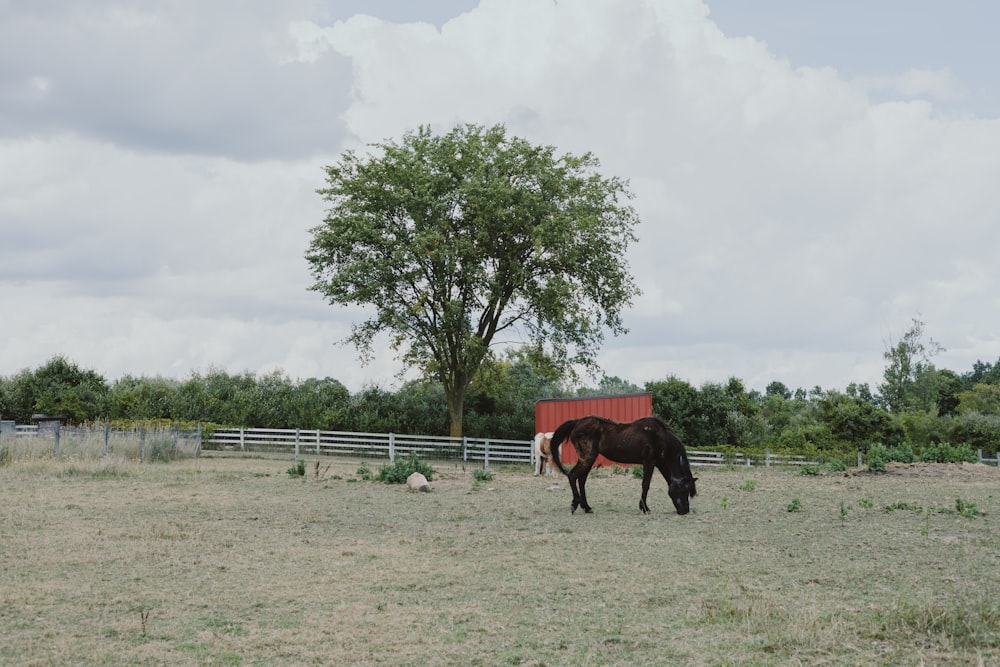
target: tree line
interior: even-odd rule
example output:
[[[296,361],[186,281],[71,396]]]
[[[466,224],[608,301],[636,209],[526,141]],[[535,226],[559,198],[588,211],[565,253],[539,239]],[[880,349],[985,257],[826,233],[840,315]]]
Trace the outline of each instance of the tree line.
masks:
[[[923,324],[915,320],[912,330],[885,352],[884,381],[873,390],[866,384],[850,384],[843,390],[790,388],[776,380],[762,392],[747,389],[739,378],[697,386],[673,376],[639,385],[606,375],[594,386],[566,387],[559,370],[534,350],[525,347],[483,364],[471,384],[465,408],[466,432],[476,437],[527,439],[534,433],[534,402],[547,398],[651,392],[654,414],[668,422],[689,448],[757,452],[769,447],[772,451],[845,456],[877,446],[913,456],[944,446],[994,452],[1000,442],[1000,362],[977,362],[964,374],[936,368],[931,359],[942,348],[923,337]],[[72,422],[165,420],[235,426],[448,435],[450,422],[444,388],[433,378],[408,381],[393,391],[372,385],[353,393],[334,378],[294,380],[281,372],[231,374],[216,368],[181,379],[125,376],[112,382],[60,355],[40,366],[0,378],[0,418],[30,424],[32,413],[63,414]]]

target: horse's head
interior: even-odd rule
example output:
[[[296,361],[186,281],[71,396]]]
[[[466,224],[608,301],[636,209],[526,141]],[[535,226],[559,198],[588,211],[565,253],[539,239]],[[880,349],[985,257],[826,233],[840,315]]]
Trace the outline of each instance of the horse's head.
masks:
[[[681,478],[671,477],[668,489],[668,493],[673,503],[678,514],[683,515],[689,513],[690,509],[689,498],[696,496],[696,484],[697,478],[689,476]]]

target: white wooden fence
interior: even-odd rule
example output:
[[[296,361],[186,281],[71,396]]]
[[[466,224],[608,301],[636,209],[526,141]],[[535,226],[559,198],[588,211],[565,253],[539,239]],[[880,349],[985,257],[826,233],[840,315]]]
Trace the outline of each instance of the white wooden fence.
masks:
[[[531,440],[511,440],[483,438],[432,436],[295,429],[233,428],[216,429],[210,438],[201,438],[200,427],[198,434],[190,433],[186,437],[193,442],[198,441],[193,451],[196,456],[201,448],[233,450],[248,452],[270,451],[292,453],[296,458],[305,454],[328,455],[345,455],[388,459],[394,463],[396,456],[408,456],[412,453],[427,458],[481,461],[486,468],[492,463],[534,463],[534,452]],[[793,466],[820,465],[820,462],[801,455],[780,455],[766,450],[763,457],[739,453],[728,455],[718,452],[688,449],[690,465],[709,467],[729,465],[746,466]],[[17,425],[13,436],[38,436],[38,427],[34,425]],[[980,463],[1000,466],[1000,452],[994,453],[993,457],[984,457],[980,448],[977,458]],[[108,446],[108,429],[104,426],[105,452]],[[177,445],[177,430],[175,426],[173,433],[175,450]],[[59,439],[56,435],[55,450],[58,456]],[[858,467],[863,464],[859,452]]]
[[[277,451],[291,453],[297,458],[305,454],[326,455],[345,455],[365,457],[386,458],[393,463],[397,456],[409,456],[411,452],[424,458],[453,459],[467,461],[482,461],[486,468],[492,463],[534,463],[533,441],[467,438],[454,439],[450,437],[292,429],[228,428],[215,430],[211,437],[203,440],[203,448],[233,450],[248,452],[263,451]],[[806,456],[773,454],[768,450],[763,457],[754,458],[740,453],[730,456],[717,452],[697,450],[687,450],[691,466],[755,465],[774,466],[820,465],[818,461],[809,460]]]
[[[297,458],[305,454],[328,455],[347,455],[364,457],[387,458],[393,463],[397,456],[407,457],[412,453],[424,458],[451,459],[466,461],[481,461],[486,468],[492,463],[533,463],[533,450],[531,441],[394,434],[293,429],[229,428],[215,430],[211,437],[203,440],[203,449],[217,448],[244,451],[279,451],[293,453]]]

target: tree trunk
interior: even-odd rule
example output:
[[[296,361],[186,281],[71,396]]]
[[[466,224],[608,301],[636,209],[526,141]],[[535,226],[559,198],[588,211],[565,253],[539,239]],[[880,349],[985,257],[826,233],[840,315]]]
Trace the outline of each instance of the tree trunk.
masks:
[[[463,425],[464,399],[466,387],[455,387],[452,391],[447,393],[447,397],[450,426],[450,437],[455,438],[461,438],[463,434]]]

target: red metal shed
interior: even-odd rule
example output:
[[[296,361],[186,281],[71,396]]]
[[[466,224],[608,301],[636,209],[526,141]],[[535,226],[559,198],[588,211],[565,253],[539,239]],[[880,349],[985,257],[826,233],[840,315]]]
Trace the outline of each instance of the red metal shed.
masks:
[[[593,415],[600,416],[622,422],[629,422],[642,417],[652,416],[652,393],[638,393],[633,394],[606,396],[590,396],[578,398],[548,399],[538,400],[535,405],[535,432],[551,432],[567,420]],[[576,453],[572,446],[563,446],[560,451],[561,461],[565,464],[574,464],[577,459]],[[600,466],[609,465],[613,463],[600,455],[595,465]]]

